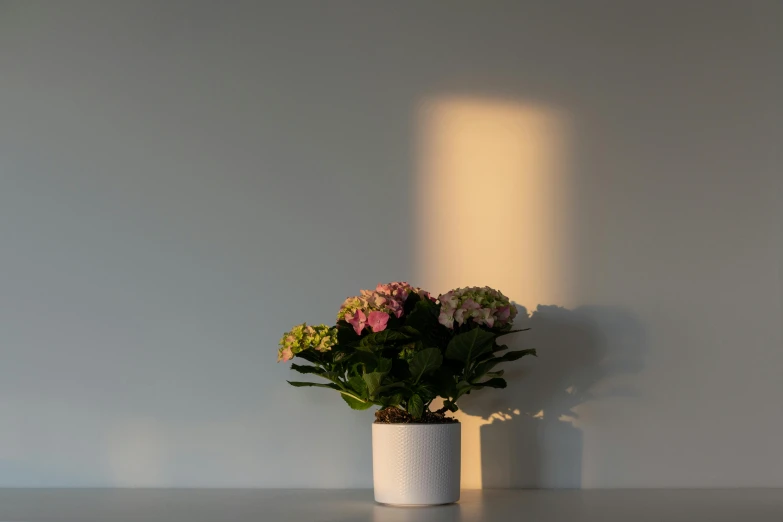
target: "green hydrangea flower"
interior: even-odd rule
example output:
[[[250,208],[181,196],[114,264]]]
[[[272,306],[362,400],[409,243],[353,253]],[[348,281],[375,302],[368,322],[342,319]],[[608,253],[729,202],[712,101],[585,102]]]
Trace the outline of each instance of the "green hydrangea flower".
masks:
[[[337,332],[336,328],[323,325],[309,326],[305,323],[294,327],[279,340],[278,361],[287,361],[293,358],[296,354],[309,349],[313,349],[317,351],[324,352],[328,351],[337,344]]]

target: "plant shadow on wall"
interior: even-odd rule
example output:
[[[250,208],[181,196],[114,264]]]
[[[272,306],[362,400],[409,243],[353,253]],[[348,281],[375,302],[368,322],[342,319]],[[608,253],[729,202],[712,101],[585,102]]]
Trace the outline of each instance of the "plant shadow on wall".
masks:
[[[643,329],[633,314],[621,309],[593,306],[582,307],[571,310],[561,307],[540,305],[531,315],[522,307],[515,323],[516,328],[532,328],[527,332],[515,335],[509,342],[510,349],[536,348],[539,356],[508,367],[505,376],[509,386],[501,393],[466,396],[460,405],[467,415],[482,417],[480,430],[482,484],[484,488],[579,488],[582,484],[583,438],[580,422],[588,422],[579,416],[579,405],[614,398],[631,400],[638,395],[632,384],[623,384],[643,369],[646,344]]]

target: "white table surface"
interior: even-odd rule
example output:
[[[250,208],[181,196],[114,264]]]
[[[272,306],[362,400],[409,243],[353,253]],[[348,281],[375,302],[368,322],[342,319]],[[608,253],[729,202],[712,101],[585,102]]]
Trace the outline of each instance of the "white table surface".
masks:
[[[454,505],[419,508],[397,508],[375,504],[371,490],[253,490],[91,489],[0,489],[0,522],[127,522],[199,522],[354,521],[392,522],[411,521],[498,521],[551,522],[676,522],[683,521],[706,522],[783,522],[783,489],[719,490],[464,490],[460,502]]]

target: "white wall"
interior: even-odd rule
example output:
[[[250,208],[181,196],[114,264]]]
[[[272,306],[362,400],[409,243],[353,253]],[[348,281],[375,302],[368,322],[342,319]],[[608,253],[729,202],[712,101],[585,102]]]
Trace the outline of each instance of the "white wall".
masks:
[[[371,483],[369,434],[372,412],[352,412],[334,395],[287,387],[288,369],[274,363],[277,337],[295,322],[330,322],[343,297],[381,281],[407,279],[427,285],[430,267],[417,266],[416,232],[427,225],[416,211],[415,195],[420,169],[417,127],[425,101],[451,96],[551,109],[568,121],[568,207],[543,210],[540,220],[523,213],[536,194],[519,194],[520,218],[504,222],[511,244],[524,244],[531,231],[556,219],[568,220],[559,242],[571,248],[560,269],[566,284],[550,297],[512,296],[531,310],[549,304],[529,320],[540,359],[519,366],[505,392],[488,392],[463,405],[474,420],[473,485],[620,487],[783,486],[783,365],[781,224],[781,6],[780,2],[521,2],[489,6],[472,3],[262,2],[0,1],[0,486],[161,486],[368,487]],[[510,264],[534,282],[542,265],[532,252]],[[492,260],[493,245],[477,242],[478,247]]]

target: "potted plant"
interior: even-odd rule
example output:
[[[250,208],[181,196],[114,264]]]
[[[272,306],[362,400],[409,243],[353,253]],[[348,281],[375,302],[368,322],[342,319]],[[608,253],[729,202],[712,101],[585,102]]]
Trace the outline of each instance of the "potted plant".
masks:
[[[507,387],[499,364],[535,354],[533,349],[510,351],[497,339],[512,332],[512,322],[518,311],[501,292],[487,287],[458,288],[434,298],[426,291],[403,282],[379,284],[374,291],[362,290],[360,295],[346,299],[340,308],[335,326],[300,324],[285,334],[280,341],[278,362],[297,358],[308,364],[290,364],[294,371],[321,378],[326,382],[288,381],[295,387],[320,387],[334,390],[352,409],[363,410],[378,405],[373,426],[373,469],[375,500],[381,503],[399,505],[427,505],[451,503],[459,500],[460,478],[460,424],[446,414],[458,411],[457,400],[475,390]],[[442,398],[442,407],[432,411],[430,407],[436,398]]]

